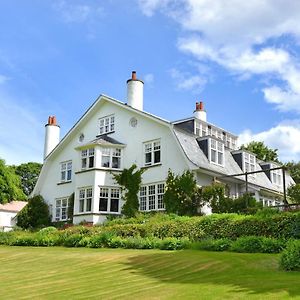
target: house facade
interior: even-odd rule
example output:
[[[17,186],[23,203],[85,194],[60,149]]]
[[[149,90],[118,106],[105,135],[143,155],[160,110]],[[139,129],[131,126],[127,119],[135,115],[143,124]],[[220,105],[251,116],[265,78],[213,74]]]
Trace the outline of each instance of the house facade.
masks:
[[[207,122],[203,102],[197,103],[193,117],[174,122],[170,122],[146,112],[143,109],[143,82],[136,78],[136,73],[132,71],[132,78],[127,81],[127,104],[102,94],[63,138],[59,140],[59,127],[54,116],[49,117],[46,129],[43,167],[33,193],[42,195],[49,206],[53,221],[64,221],[68,219],[69,196],[74,193],[74,205],[73,220],[75,224],[85,221],[95,224],[103,222],[108,215],[120,214],[122,205],[120,188],[113,179],[113,173],[117,173],[135,164],[140,168],[145,168],[139,197],[141,211],[155,211],[164,210],[163,196],[167,174],[169,169],[178,175],[189,169],[194,173],[199,186],[209,185],[216,180],[226,183],[229,187],[231,196],[237,197],[247,190],[266,206],[282,203],[283,198],[282,173],[269,170],[273,163],[259,162],[252,153],[237,149],[237,136]],[[244,176],[225,177],[231,175],[252,171],[263,170],[264,167],[266,172],[249,175],[246,186]],[[285,174],[286,185],[294,183],[289,175]],[[206,208],[206,213],[210,212],[210,208]]]

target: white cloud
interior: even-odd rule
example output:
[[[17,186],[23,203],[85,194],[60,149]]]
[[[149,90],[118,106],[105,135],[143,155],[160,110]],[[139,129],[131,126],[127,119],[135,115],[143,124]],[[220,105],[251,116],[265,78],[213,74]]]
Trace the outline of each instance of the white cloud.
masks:
[[[206,83],[206,79],[203,77],[199,75],[192,75],[186,72],[181,72],[175,68],[171,68],[170,73],[171,77],[175,80],[177,88],[179,89],[186,90],[192,90],[197,93],[201,91]]]
[[[171,1],[140,0],[139,4],[142,10],[146,15],[151,16],[157,11],[165,14],[179,23],[184,31],[178,42],[179,49],[194,56],[199,62],[211,61],[220,65],[235,75],[245,80],[253,75],[268,76],[269,82],[262,88],[266,101],[275,105],[280,111],[296,111],[300,114],[300,56],[297,51],[292,52],[290,48],[300,43],[300,26],[297,25],[300,18],[300,2],[292,0],[267,0],[263,1],[259,0],[246,1],[234,0],[230,2],[223,0],[183,0]],[[285,42],[281,43],[281,36],[285,36]]]
[[[279,159],[283,161],[300,161],[300,120],[297,120],[293,122],[285,122],[281,123],[274,127],[268,130],[261,132],[257,133],[253,133],[249,130],[243,131],[239,136],[239,141],[240,145],[248,143],[252,141],[262,141],[269,147],[274,149],[278,149]]]

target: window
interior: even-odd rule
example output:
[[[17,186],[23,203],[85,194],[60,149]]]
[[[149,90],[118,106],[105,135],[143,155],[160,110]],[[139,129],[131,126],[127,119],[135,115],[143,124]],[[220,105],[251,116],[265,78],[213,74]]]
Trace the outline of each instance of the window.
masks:
[[[157,184],[153,184],[145,186],[142,186],[140,190],[139,201],[139,207],[141,211],[158,210],[160,210],[164,209],[163,194],[164,196],[164,187],[165,187],[164,183],[161,183]]]
[[[210,162],[212,162],[219,165],[224,165],[224,144],[221,142],[217,141],[213,139],[210,139],[210,147],[209,156]]]
[[[271,179],[272,183],[279,185],[283,184],[282,183],[282,170],[280,169],[276,170],[272,170],[271,173]],[[277,166],[273,165],[272,168]]]
[[[101,212],[114,213],[119,213],[120,192],[120,188],[100,187],[99,207],[99,211]]]
[[[61,176],[60,181],[63,182],[71,181],[72,173],[72,161],[67,161],[69,162],[65,162],[61,163]]]
[[[102,148],[102,152],[101,165],[102,167],[109,168],[120,169],[121,167],[121,149],[117,148]]]
[[[94,167],[94,163],[95,157],[94,148],[89,148],[91,149],[82,150],[81,153],[81,165],[82,169],[92,168]]]
[[[115,120],[114,115],[110,115],[112,116],[108,116],[99,119],[99,133],[100,135],[105,134],[111,132],[113,132],[115,129]]]
[[[161,162],[161,145],[159,140],[154,141],[150,142],[144,144],[145,162],[145,166],[148,166],[157,164]]]
[[[55,221],[66,221],[69,217],[68,218],[69,203],[69,199],[67,198],[64,198],[60,199],[56,199],[55,204]]]
[[[243,168],[244,172],[251,172],[255,171],[255,160],[256,162],[255,156],[246,152],[243,152]],[[256,174],[250,174],[253,176]]]
[[[92,209],[92,188],[84,188],[79,190],[79,212],[90,212]]]

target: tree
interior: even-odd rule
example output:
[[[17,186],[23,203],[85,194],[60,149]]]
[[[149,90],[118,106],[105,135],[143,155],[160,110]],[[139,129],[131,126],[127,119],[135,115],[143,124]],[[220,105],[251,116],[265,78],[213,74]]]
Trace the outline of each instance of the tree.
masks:
[[[297,163],[293,161],[291,162],[289,162],[285,165],[291,176],[294,180],[296,184],[300,184],[300,162]]]
[[[11,167],[7,166],[6,165],[4,160],[0,159],[0,203],[4,204],[13,200],[23,200],[27,199],[21,188],[21,184],[19,176],[15,174],[15,173]]]
[[[50,217],[49,209],[48,206],[41,195],[36,195],[28,200],[28,203],[24,208],[18,215],[17,220],[17,226],[19,226],[26,229],[29,228],[39,228],[49,226],[51,222]]]
[[[121,197],[125,202],[122,208],[122,213],[127,217],[133,217],[138,212],[139,206],[138,194],[142,180],[142,175],[146,169],[142,169],[134,171],[137,167],[134,163],[129,169],[124,169],[121,173],[117,174],[112,174],[114,179],[121,187],[121,189],[126,193]]]
[[[268,147],[262,142],[253,141],[246,145],[242,145],[240,149],[248,150],[249,151],[255,154],[257,158],[262,160],[265,161],[272,161],[279,162],[278,157],[278,152],[277,154],[278,149],[272,149]]]
[[[25,195],[29,196],[30,194],[33,190],[38,178],[40,172],[42,167],[42,164],[34,162],[30,162],[28,163],[24,163],[18,166],[14,166],[15,172],[16,174],[20,176],[22,189],[25,194]]]
[[[288,186],[287,193],[287,194],[290,198],[293,204],[294,203],[300,203],[300,184],[298,183],[294,185],[293,185],[289,187]]]
[[[260,208],[262,208],[262,204],[255,199],[251,194],[247,193],[244,194],[237,199],[233,199],[226,195],[229,188],[225,185],[220,183],[214,183],[213,185],[202,187],[202,197],[204,202],[209,203],[213,213],[231,213],[248,214],[252,214],[256,212]]]
[[[166,210],[169,213],[175,213],[179,215],[197,215],[200,207],[200,190],[198,187],[194,178],[194,174],[190,171],[186,171],[181,175],[176,175],[169,169],[168,176],[166,182],[166,189],[163,200],[165,204]]]

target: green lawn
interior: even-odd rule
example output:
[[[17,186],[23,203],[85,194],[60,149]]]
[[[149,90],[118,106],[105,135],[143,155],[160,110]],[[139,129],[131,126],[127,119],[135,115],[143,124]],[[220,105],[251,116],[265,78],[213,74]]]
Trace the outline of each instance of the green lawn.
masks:
[[[175,251],[146,250],[104,249],[72,248],[54,247],[45,248],[14,247],[0,246],[0,299],[206,299],[300,299],[300,272],[288,273],[278,270],[278,255],[262,254],[245,254],[206,252],[193,250]]]

